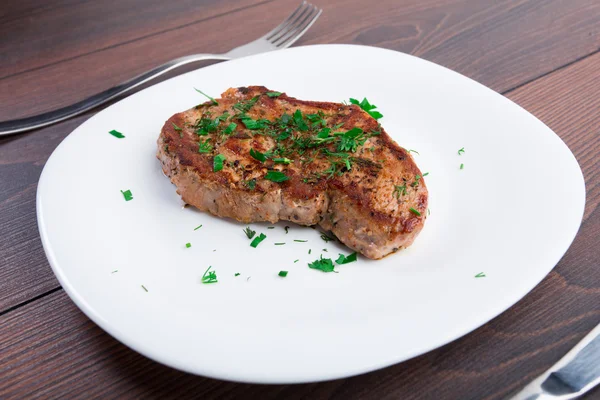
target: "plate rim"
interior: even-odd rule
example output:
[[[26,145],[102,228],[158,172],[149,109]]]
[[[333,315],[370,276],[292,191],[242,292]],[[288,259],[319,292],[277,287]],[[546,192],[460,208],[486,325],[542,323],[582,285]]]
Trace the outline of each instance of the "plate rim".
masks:
[[[89,305],[73,286],[66,275],[64,270],[60,268],[50,242],[44,219],[43,202],[43,192],[48,173],[47,165],[56,155],[58,149],[71,139],[73,134],[77,132],[103,112],[119,104],[124,100],[150,89],[156,85],[150,86],[125,97],[105,108],[84,121],[66,136],[52,152],[45,164],[39,179],[36,191],[36,214],[42,246],[52,270],[58,281],[69,297],[82,312],[104,331],[121,343],[145,357],[149,358],[156,362],[184,372],[216,379],[245,383],[274,384],[288,384],[318,382],[350,377],[379,370],[408,360],[432,351],[461,338],[481,327],[490,321],[498,317],[518,303],[545,279],[561,260],[572,245],[581,227],[584,215],[587,198],[585,179],[581,167],[574,154],[561,137],[536,116],[503,95],[469,77],[438,64],[413,55],[404,53],[394,50],[370,46],[349,44],[316,44],[293,47],[282,51],[286,53],[300,49],[323,47],[367,48],[374,51],[390,52],[432,64],[469,80],[503,98],[531,116],[542,124],[559,139],[577,165],[582,184],[582,202],[580,214],[577,223],[577,228],[570,239],[569,244],[546,273],[542,275],[531,285],[506,306],[499,307],[501,311],[494,310],[490,313],[478,318],[479,322],[468,328],[459,329],[460,333],[444,336],[434,346],[426,346],[427,350],[417,350],[406,356],[398,358],[391,362],[384,362],[364,368],[355,368],[355,371],[347,373],[335,373],[328,376],[315,377],[310,379],[266,379],[262,380],[248,379],[237,376],[225,376],[219,373],[213,373],[204,367],[202,371],[197,368],[190,368],[177,362],[173,359],[166,359],[159,354],[148,351],[101,317],[93,307]],[[158,84],[190,74],[194,73],[200,69],[219,67],[219,63],[207,67],[199,68],[171,78]],[[243,58],[250,58],[261,57],[263,53]]]

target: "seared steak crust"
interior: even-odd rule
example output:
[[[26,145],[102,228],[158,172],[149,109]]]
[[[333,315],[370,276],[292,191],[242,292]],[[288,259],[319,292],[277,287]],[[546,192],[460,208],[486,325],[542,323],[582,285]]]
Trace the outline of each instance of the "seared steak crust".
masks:
[[[372,259],[378,259],[410,245],[423,227],[427,212],[428,192],[422,175],[409,153],[394,142],[373,117],[358,106],[324,102],[302,101],[283,94],[278,96],[264,87],[252,86],[226,90],[220,98],[174,115],[165,122],[158,141],[158,156],[164,172],[172,181],[185,202],[210,213],[244,222],[288,220],[303,225],[319,225],[337,236],[342,243]],[[284,173],[274,177],[287,180],[277,182],[264,178],[269,171]],[[215,157],[224,159],[222,169],[215,172]],[[265,162],[250,155],[250,149],[266,156]]]

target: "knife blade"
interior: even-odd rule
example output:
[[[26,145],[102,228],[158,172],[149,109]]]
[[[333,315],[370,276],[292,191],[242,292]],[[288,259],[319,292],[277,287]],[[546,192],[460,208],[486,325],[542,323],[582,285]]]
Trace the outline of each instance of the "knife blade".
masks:
[[[598,325],[560,360],[544,373],[530,383],[521,391],[510,400],[564,400],[576,398],[584,394],[600,383],[600,325]]]

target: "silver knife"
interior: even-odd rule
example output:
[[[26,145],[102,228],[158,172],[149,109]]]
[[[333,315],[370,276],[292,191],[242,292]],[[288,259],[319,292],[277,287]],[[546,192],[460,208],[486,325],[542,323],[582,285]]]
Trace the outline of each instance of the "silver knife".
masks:
[[[543,374],[527,385],[524,389],[514,396],[510,400],[564,400],[576,398],[584,394],[600,383],[600,325],[598,325],[559,361]]]

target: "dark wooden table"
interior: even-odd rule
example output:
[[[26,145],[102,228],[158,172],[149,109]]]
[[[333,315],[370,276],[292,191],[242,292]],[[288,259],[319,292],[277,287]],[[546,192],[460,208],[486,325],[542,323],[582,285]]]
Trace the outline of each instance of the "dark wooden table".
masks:
[[[325,13],[296,45],[323,43],[353,43],[383,47],[413,54],[462,73],[507,96],[541,119],[567,143],[582,166],[587,188],[587,202],[582,227],[569,251],[543,282],[514,307],[476,331],[444,347],[398,365],[356,377],[317,384],[269,386],[230,383],[189,375],[153,362],[125,347],[88,320],[67,297],[52,273],[41,246],[35,215],[36,186],[43,167],[52,150],[76,127],[94,112],[30,133],[0,138],[0,399],[47,398],[215,398],[458,399],[502,399],[553,364],[600,321],[600,3],[596,0],[381,0],[373,3],[362,0],[315,0]],[[195,52],[222,52],[261,35],[286,16],[299,0],[100,0],[4,0],[0,8],[0,120],[30,115],[63,106],[111,86],[170,59]],[[598,388],[586,398],[600,398]]]

